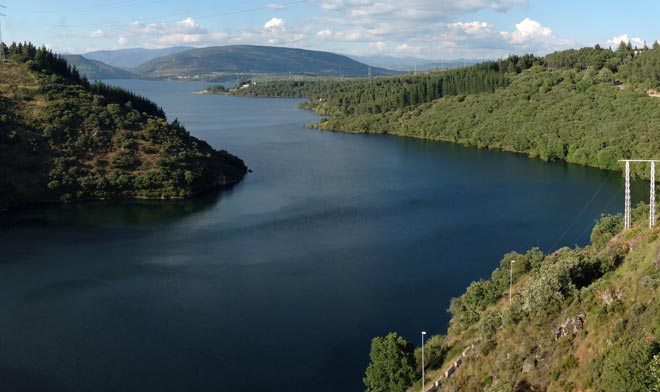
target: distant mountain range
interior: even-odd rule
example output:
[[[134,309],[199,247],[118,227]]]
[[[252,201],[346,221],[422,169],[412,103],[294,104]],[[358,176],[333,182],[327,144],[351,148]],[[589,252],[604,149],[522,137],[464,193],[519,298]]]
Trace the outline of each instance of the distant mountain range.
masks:
[[[242,45],[235,46],[218,46],[202,48],[176,47],[161,49],[148,49],[138,48],[89,52],[82,55],[64,55],[71,64],[77,66],[79,71],[91,79],[117,79],[136,78],[155,79],[214,80],[235,79],[238,74],[242,78],[248,78],[259,75],[278,75],[337,76],[355,77],[395,75],[413,68],[418,59],[381,56],[352,58],[348,56],[327,52],[281,47]],[[420,71],[436,67],[431,66],[425,67],[420,60],[417,69]],[[470,64],[477,61],[471,59]]]
[[[103,50],[84,53],[83,56],[88,59],[97,60],[112,66],[130,70],[137,67],[146,62],[155,58],[181,52],[192,49],[192,47],[182,46],[159,49],[132,48],[128,49],[110,50]]]
[[[300,49],[264,46],[241,45],[239,46],[221,46],[193,49],[166,56],[159,57],[146,62],[135,69],[136,73],[145,77],[158,78],[173,76],[183,76],[206,75],[216,73],[280,74],[297,74],[321,76],[367,76],[369,72],[369,66],[345,56],[327,52],[315,51]],[[371,67],[372,76],[393,75],[397,72],[377,67]]]
[[[139,77],[136,75],[123,69],[109,65],[100,61],[88,59],[81,55],[62,55],[62,57],[66,59],[68,64],[75,66],[81,74],[85,75],[90,80],[113,79],[133,79]]]
[[[482,59],[459,59],[449,60],[437,59],[433,60],[414,57],[410,56],[402,57],[398,57],[383,55],[364,56],[346,55],[355,60],[372,66],[385,68],[390,70],[406,72],[415,70],[420,71],[425,71],[438,68],[453,68],[476,64],[486,61]]]

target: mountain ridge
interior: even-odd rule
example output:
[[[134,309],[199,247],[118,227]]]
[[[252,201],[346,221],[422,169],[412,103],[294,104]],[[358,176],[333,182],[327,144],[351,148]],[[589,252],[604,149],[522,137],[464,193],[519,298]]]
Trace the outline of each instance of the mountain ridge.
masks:
[[[159,49],[135,48],[108,50],[100,50],[88,52],[82,54],[85,58],[102,62],[111,66],[121,68],[130,71],[134,68],[150,60],[155,58],[180,52],[192,49],[192,47],[184,46],[171,47]]]
[[[64,54],[60,56],[66,60],[69,65],[75,66],[80,73],[84,75],[90,80],[117,79],[134,79],[138,77],[137,75],[124,69],[113,66],[97,60],[88,59],[82,55],[72,54]]]
[[[233,45],[229,46],[214,46],[202,48],[197,48],[149,60],[134,70],[144,77],[160,78],[167,76],[195,75],[224,73],[231,74],[297,74],[327,76],[368,76],[370,71],[373,76],[393,75],[397,72],[363,64],[348,57],[328,52],[282,47],[250,45]]]

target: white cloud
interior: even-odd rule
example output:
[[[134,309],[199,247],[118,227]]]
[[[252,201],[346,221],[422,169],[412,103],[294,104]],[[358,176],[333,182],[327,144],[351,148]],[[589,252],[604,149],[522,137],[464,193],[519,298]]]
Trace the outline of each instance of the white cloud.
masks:
[[[284,19],[274,17],[268,21],[264,24],[264,29],[271,31],[277,31],[286,30],[285,23]]]
[[[125,46],[123,45],[126,45],[127,41],[126,37],[122,36],[119,36],[118,40],[116,41],[120,44],[119,45]]]
[[[369,46],[375,48],[380,52],[382,52],[388,49],[388,45],[384,42],[380,41],[376,42],[371,42],[370,41]]]
[[[396,52],[400,54],[413,55],[418,55],[421,53],[422,49],[421,47],[413,46],[411,46],[407,44],[401,44],[396,47]]]
[[[509,43],[520,44],[533,40],[541,40],[552,39],[553,35],[552,30],[548,27],[543,26],[538,22],[529,18],[526,18],[516,25],[516,30],[512,32],[501,32],[502,37]]]
[[[327,28],[317,32],[317,36],[323,38],[327,38],[332,36],[332,30],[328,28]]]
[[[527,0],[408,0],[404,1],[398,0],[311,0],[315,3],[319,4],[324,11],[335,12],[358,18],[364,18],[376,15],[384,16],[389,15],[392,19],[409,20],[435,20],[486,9],[489,9],[502,12],[516,6],[527,6]]]
[[[458,22],[449,24],[448,26],[450,29],[457,30],[464,32],[464,33],[473,35],[486,33],[490,33],[492,30],[492,25],[486,22],[472,21],[474,22]]]
[[[100,38],[105,36],[105,32],[103,30],[99,29],[96,30],[90,33],[90,38]]]
[[[287,8],[282,4],[276,3],[270,3],[265,5],[265,8],[274,9],[283,9]]]
[[[621,42],[627,43],[625,44],[629,43],[634,47],[643,47],[645,43],[641,38],[637,37],[629,37],[628,34],[622,34],[624,35],[616,36],[606,42],[615,49]]]

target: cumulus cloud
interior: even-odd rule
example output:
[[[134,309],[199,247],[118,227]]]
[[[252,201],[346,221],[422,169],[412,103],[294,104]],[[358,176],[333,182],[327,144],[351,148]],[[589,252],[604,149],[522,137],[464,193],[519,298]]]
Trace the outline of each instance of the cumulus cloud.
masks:
[[[327,38],[332,36],[332,30],[328,28],[326,28],[317,32],[317,36],[323,38]]]
[[[338,52],[366,53],[373,52],[401,55],[416,55],[428,58],[489,58],[502,57],[512,53],[528,52],[543,53],[564,48],[576,43],[556,36],[550,27],[529,18],[524,19],[507,31],[497,32],[494,26],[486,21],[471,19],[468,14],[483,10],[502,12],[528,4],[526,0],[304,0],[309,5],[315,5],[320,13],[312,18],[292,24],[279,17],[272,17],[256,22],[250,27],[237,30],[228,29],[217,31],[189,17],[178,21],[158,23],[134,22],[121,31],[91,32],[109,41],[115,40],[121,45],[131,45],[155,48],[179,45],[202,46],[234,44],[262,44],[323,49]],[[263,6],[270,9],[282,9],[283,3],[273,2]]]
[[[621,42],[630,43],[634,47],[643,47],[645,43],[641,38],[637,37],[629,37],[627,33],[619,36],[614,37],[607,41],[610,46],[614,47],[618,46]]]
[[[492,32],[492,25],[486,22],[472,21],[474,22],[457,22],[449,24],[448,27],[451,29],[460,31],[471,35],[475,35]]]
[[[422,52],[422,48],[417,46],[413,46],[406,44],[401,44],[396,47],[396,51],[398,54],[413,55],[418,55]]]
[[[274,17],[268,21],[264,24],[264,29],[271,31],[284,30],[286,30],[285,23],[284,19]]]
[[[105,32],[103,30],[99,29],[96,30],[90,33],[90,38],[100,38],[105,36]]]
[[[388,45],[384,42],[380,41],[376,42],[371,42],[370,41],[369,46],[375,48],[380,52],[382,52],[388,49]]]
[[[501,32],[502,37],[508,42],[515,44],[520,44],[534,40],[541,40],[552,39],[553,35],[552,30],[548,27],[543,26],[538,22],[529,18],[526,18],[515,26],[516,30],[512,32]]]
[[[523,6],[527,4],[527,0],[409,0],[405,1],[395,0],[311,0],[320,5],[324,11],[337,12],[355,18],[367,18],[377,15],[381,16],[388,15],[394,19],[407,20],[435,20],[486,9],[489,9],[502,12],[516,6]]]

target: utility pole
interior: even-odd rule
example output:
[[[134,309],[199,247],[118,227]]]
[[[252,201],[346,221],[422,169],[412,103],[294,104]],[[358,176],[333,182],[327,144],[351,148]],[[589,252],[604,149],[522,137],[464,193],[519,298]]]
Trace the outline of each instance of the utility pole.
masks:
[[[424,331],[421,332],[422,340],[422,387],[422,392],[425,392],[425,373],[424,354],[424,343],[426,332]]]
[[[4,62],[6,59],[2,37],[2,28],[1,19],[6,16],[2,11],[6,9],[6,7],[4,4],[0,3],[0,61]]]
[[[509,300],[509,305],[511,305],[512,301],[512,275],[513,263],[515,263],[515,260],[511,260],[510,263],[510,281]]]

